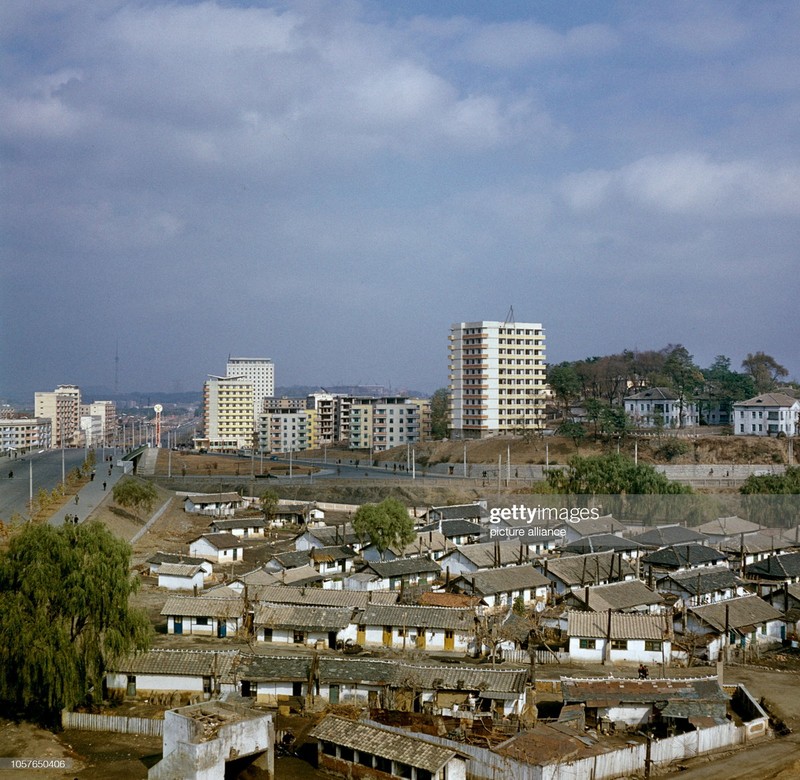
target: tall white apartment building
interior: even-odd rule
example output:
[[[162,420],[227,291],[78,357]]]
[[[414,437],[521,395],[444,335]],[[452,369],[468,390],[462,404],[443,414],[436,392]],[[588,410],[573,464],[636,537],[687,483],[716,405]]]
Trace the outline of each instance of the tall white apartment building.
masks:
[[[51,418],[53,446],[57,447],[66,446],[78,446],[82,444],[80,423],[81,419],[81,392],[79,387],[74,385],[59,385],[54,392],[36,392],[34,399],[34,417],[39,418]]]
[[[479,321],[455,323],[451,327],[449,339],[450,421],[451,433],[454,438],[481,438],[494,435],[513,434],[543,427],[546,380],[545,337],[542,323]]]
[[[206,449],[211,452],[235,452],[241,449],[252,448],[255,430],[254,399],[253,381],[245,377],[222,377],[210,375],[204,386],[204,436],[195,440],[195,446],[200,449]]]
[[[349,448],[354,449],[369,449],[375,452],[383,451],[396,447],[420,442],[426,438],[426,422],[430,415],[430,401],[426,399],[411,399],[403,397],[365,399],[351,405],[350,413]],[[427,430],[428,437],[430,432],[428,423]]]
[[[81,418],[88,416],[95,418],[99,418],[100,429],[89,442],[89,446],[110,445],[113,441],[117,423],[116,404],[111,401],[96,401],[89,404],[82,405],[81,410]],[[82,428],[86,428],[82,419]]]
[[[226,370],[226,377],[243,377],[250,380],[253,384],[254,402],[254,419],[264,411],[263,405],[265,400],[274,396],[275,388],[274,364],[271,359],[263,358],[229,357]]]

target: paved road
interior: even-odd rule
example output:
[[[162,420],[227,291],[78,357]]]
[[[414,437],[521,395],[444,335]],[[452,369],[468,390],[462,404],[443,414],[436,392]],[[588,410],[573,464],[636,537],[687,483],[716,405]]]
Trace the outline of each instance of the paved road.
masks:
[[[31,493],[36,497],[41,488],[51,492],[62,480],[62,450],[50,450],[42,453],[36,453],[13,459],[6,457],[0,458],[0,519],[7,521],[16,514],[27,519],[28,515],[28,503]],[[65,449],[63,453],[64,473],[66,474],[83,463],[85,458],[85,451],[81,449]],[[13,478],[9,478],[9,473],[13,473]]]

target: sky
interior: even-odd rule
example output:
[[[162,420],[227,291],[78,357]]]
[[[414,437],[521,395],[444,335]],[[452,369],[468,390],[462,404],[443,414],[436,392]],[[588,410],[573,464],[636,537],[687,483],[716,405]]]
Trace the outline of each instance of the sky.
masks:
[[[447,385],[448,329],[453,322],[507,319],[544,324],[549,363],[683,343],[702,368],[724,353],[737,370],[748,352],[766,351],[800,380],[800,3],[787,2],[576,2],[395,0],[265,2],[78,0],[4,0],[0,7],[0,396],[24,398],[66,383],[130,391],[200,391],[207,374],[223,374],[228,355],[274,359],[277,385],[373,384],[426,391]]]

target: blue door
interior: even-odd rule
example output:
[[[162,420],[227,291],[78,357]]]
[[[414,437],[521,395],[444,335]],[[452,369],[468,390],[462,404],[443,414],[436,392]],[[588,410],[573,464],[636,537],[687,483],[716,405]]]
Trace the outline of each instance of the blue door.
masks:
[[[217,633],[218,637],[222,638],[226,637],[226,633],[227,627],[226,622],[222,621],[218,623],[218,628]]]
[[[182,634],[182,617],[174,617],[174,634],[178,635]]]

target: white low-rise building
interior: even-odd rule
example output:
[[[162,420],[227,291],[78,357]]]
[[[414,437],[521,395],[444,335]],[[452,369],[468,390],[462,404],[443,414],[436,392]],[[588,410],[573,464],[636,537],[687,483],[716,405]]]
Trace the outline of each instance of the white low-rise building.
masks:
[[[735,435],[770,436],[782,435],[791,437],[800,433],[800,401],[783,393],[766,393],[733,405],[733,431]]]
[[[672,625],[670,616],[657,614],[569,611],[568,616],[569,652],[571,661],[593,663],[610,662],[657,664],[670,662],[672,651]]]

